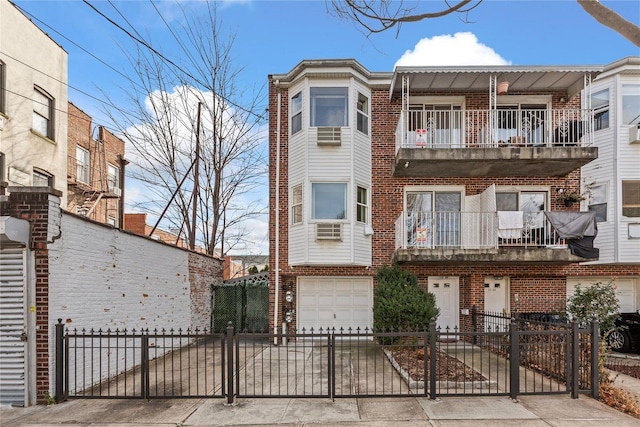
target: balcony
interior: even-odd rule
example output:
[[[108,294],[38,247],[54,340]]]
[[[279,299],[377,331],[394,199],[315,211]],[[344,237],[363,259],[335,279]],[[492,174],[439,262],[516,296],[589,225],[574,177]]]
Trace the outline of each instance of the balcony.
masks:
[[[593,145],[593,111],[576,109],[551,110],[547,109],[496,109],[490,110],[402,111],[396,130],[396,153],[393,176],[453,177],[498,176],[563,176],[597,158],[598,150]]]
[[[396,243],[393,261],[398,263],[419,264],[471,264],[495,262],[519,264],[567,264],[587,261],[586,259],[572,254],[565,241],[560,238],[542,212],[520,212],[521,223],[511,224],[512,228],[498,217],[497,212],[402,212],[395,224]]]

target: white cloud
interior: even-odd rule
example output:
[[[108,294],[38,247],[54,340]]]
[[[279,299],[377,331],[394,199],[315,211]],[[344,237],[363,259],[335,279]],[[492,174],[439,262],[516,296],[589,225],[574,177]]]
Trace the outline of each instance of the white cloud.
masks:
[[[419,41],[416,45],[413,50],[407,50],[396,63],[395,66],[444,66],[467,65],[509,65],[511,62],[502,57],[491,48],[479,42],[475,34],[468,32],[460,32],[453,35],[448,34],[435,36],[431,38],[426,38]]]

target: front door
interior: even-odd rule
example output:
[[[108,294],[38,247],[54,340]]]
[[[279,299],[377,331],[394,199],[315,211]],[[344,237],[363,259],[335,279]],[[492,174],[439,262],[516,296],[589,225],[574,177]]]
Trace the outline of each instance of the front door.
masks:
[[[486,277],[484,284],[484,311],[489,314],[502,315],[509,312],[508,289],[508,279],[501,277]],[[497,322],[497,317],[485,316],[485,331],[495,331],[498,326],[503,324],[501,322]]]
[[[428,278],[428,291],[435,295],[436,303],[440,311],[437,321],[437,327],[441,329],[441,332],[446,332],[448,327],[448,331],[453,332],[459,330],[459,278],[456,276],[432,276]]]

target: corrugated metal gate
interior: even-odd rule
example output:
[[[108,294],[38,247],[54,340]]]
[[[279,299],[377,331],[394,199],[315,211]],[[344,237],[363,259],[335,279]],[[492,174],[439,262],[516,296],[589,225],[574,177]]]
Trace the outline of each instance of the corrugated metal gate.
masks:
[[[0,248],[0,313],[0,365],[0,403],[5,404],[24,405],[26,398],[27,379],[26,360],[26,326],[25,317],[26,261],[26,249],[18,245]]]

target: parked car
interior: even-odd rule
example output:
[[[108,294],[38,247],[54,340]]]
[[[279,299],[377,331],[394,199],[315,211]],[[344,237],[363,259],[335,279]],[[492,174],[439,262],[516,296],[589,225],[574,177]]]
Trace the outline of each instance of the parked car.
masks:
[[[607,334],[607,342],[612,350],[619,352],[630,352],[628,351],[640,352],[640,312],[631,312],[629,313],[620,313],[620,317],[616,322],[616,328]]]

